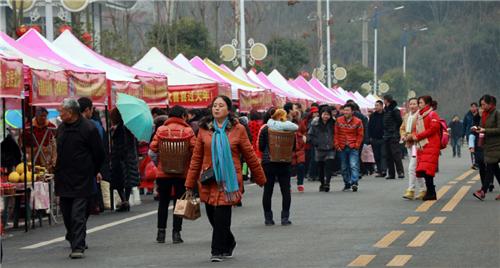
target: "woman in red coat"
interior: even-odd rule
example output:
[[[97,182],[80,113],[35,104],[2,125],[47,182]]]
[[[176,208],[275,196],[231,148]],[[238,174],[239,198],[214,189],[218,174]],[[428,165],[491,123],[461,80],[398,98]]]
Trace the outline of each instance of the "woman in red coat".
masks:
[[[437,106],[437,102],[433,101],[430,96],[423,96],[418,98],[419,110],[417,117],[417,122],[412,135],[412,140],[416,141],[417,149],[417,164],[416,171],[417,177],[424,177],[427,189],[426,195],[423,198],[423,200],[435,200],[437,199],[435,190],[434,179],[438,166],[439,157],[441,146],[440,129],[441,127],[439,115],[434,111]]]

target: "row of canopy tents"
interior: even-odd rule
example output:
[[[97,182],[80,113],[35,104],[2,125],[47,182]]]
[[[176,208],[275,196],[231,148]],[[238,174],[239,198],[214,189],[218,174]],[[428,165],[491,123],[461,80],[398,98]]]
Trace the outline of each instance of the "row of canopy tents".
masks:
[[[207,107],[216,95],[226,95],[237,101],[241,111],[248,111],[252,109],[264,110],[271,106],[282,106],[286,102],[298,102],[308,106],[314,102],[343,105],[349,99],[356,101],[361,108],[372,108],[377,98],[371,95],[364,97],[357,92],[348,92],[339,87],[331,89],[315,78],[308,81],[301,76],[288,80],[275,69],[267,75],[262,72],[246,71],[239,67],[233,70],[224,65],[218,65],[210,60],[197,57],[190,59],[179,53],[172,61],[153,46],[136,64],[131,67],[103,56],[84,45],[70,31],[64,31],[53,43],[47,40],[35,30],[31,30],[16,41],[0,31],[0,57],[21,59],[24,65],[23,83],[31,86],[29,100],[33,105],[56,106],[66,97],[86,96],[91,98],[95,104],[113,106],[118,92],[126,93],[142,99],[151,106],[180,105],[191,108]]]

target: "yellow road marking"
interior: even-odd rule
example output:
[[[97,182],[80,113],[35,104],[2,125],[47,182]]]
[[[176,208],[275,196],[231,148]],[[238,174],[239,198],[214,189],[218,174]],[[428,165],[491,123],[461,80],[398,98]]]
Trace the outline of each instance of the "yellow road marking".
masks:
[[[448,184],[456,184],[459,182],[455,181],[449,181]]]
[[[347,266],[352,267],[363,267],[369,264],[376,256],[377,255],[360,255],[355,259]]]
[[[422,247],[432,236],[435,232],[436,231],[422,231],[406,246],[409,247]]]
[[[436,201],[424,201],[416,210],[416,212],[425,212],[429,210],[430,208]],[[438,190],[437,195],[437,199],[439,199],[453,186],[448,185],[444,185]]]
[[[386,248],[392,244],[396,239],[402,235],[405,231],[400,231],[392,231],[390,232],[381,239],[375,244],[374,243],[374,247],[381,248]]]
[[[461,181],[468,177],[470,175],[474,172],[475,172],[475,170],[471,170],[473,169],[469,170],[461,175],[454,180],[459,181]]]
[[[478,174],[472,178],[472,181],[479,181],[480,179],[480,175]]]
[[[412,255],[396,255],[388,264],[387,262],[387,266],[394,267],[401,267],[405,265],[412,257]]]
[[[472,181],[468,181],[467,184],[474,184],[478,181],[470,180]]]
[[[417,222],[419,218],[418,216],[409,216],[411,217],[407,217],[401,224],[413,224]]]
[[[441,210],[441,211],[446,212],[450,212],[454,210],[454,209],[467,193],[471,187],[472,186],[462,186],[459,190],[451,199]]]
[[[429,224],[442,224],[446,219],[446,217],[434,217],[430,222]]]

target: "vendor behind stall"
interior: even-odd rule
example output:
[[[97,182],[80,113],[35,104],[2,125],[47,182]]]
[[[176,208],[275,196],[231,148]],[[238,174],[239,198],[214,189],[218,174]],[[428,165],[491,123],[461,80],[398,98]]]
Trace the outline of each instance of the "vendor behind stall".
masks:
[[[54,138],[54,131],[56,126],[48,120],[48,110],[43,107],[36,107],[35,112],[35,117],[31,123],[27,123],[26,127],[26,131],[24,132],[25,140],[27,148],[33,146],[36,158],[35,163],[44,166],[48,168],[54,166],[56,158],[56,154]],[[30,132],[31,126],[33,124],[33,134]],[[42,149],[39,153],[39,147],[42,146]],[[32,151],[28,149],[28,155]],[[27,159],[31,159],[30,155]]]

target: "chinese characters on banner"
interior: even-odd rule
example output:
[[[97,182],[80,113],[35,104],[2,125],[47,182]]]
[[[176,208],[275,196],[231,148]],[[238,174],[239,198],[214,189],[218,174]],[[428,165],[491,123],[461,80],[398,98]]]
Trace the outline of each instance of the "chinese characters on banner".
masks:
[[[138,98],[142,98],[142,94],[143,88],[142,84],[140,82],[118,81],[112,81],[111,83],[112,87],[111,102],[110,106],[114,107],[116,103],[116,99],[117,93],[124,93]]]
[[[183,86],[173,86],[169,87],[168,101],[170,106],[179,105],[188,108],[205,108],[210,105],[213,98],[218,95],[217,84],[212,84],[201,85]]]
[[[65,71],[53,72],[54,71],[40,70],[32,69],[32,88],[31,103],[34,105],[53,106],[57,106],[61,103],[63,99],[70,96],[68,80],[67,76]]]
[[[79,73],[68,71],[68,75],[70,88],[71,92],[70,96],[77,98],[82,97],[87,97],[91,99],[95,105],[104,105],[106,102],[108,94],[107,93],[107,87],[106,78],[104,73]]]
[[[167,104],[168,91],[167,84],[167,77],[144,77],[140,76],[136,78],[142,82],[143,88],[141,99],[143,100],[148,104],[152,106],[166,106]]]
[[[267,110],[268,108],[273,106],[273,98],[274,94],[270,90],[266,90],[257,92],[248,91],[239,89],[238,91],[239,101],[240,106],[239,107],[240,112],[248,112],[252,109],[262,111]]]
[[[21,60],[15,59],[11,59],[0,57],[0,96],[4,98],[22,98],[23,84],[23,65]]]

